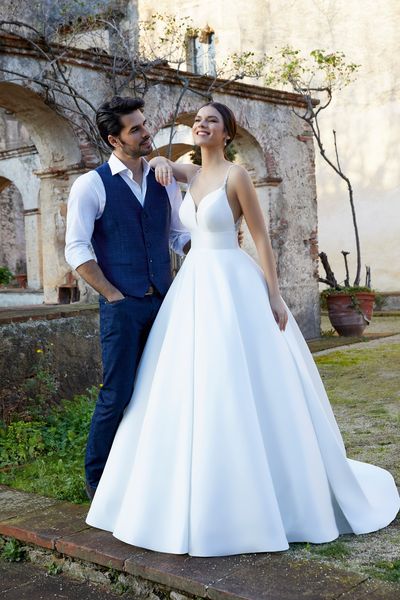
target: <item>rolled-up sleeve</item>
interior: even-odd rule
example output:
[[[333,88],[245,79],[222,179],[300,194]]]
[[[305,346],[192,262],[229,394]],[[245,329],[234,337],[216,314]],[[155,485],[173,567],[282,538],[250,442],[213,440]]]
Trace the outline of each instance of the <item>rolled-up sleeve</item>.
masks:
[[[180,256],[184,256],[183,248],[191,238],[189,231],[183,226],[179,217],[179,211],[182,201],[182,194],[179,186],[175,179],[174,179],[172,183],[166,187],[171,206],[171,221],[169,241],[171,249]]]
[[[94,171],[90,171],[76,179],[71,188],[68,201],[66,235],[65,258],[69,265],[74,269],[87,261],[96,259],[91,243],[95,220],[100,217],[104,208],[105,194],[102,193],[104,187],[98,174]]]

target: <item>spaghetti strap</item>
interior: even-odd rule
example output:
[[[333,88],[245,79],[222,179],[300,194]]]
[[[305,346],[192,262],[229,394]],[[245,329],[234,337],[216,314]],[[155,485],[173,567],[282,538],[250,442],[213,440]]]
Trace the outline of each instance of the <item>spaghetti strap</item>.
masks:
[[[188,186],[187,191],[189,191],[192,185],[192,183],[199,173],[200,173],[201,169],[202,168],[199,168],[188,183]]]
[[[224,182],[223,186],[225,189],[226,190],[227,183],[229,174],[231,170],[234,165],[233,162],[228,168],[226,173]]]

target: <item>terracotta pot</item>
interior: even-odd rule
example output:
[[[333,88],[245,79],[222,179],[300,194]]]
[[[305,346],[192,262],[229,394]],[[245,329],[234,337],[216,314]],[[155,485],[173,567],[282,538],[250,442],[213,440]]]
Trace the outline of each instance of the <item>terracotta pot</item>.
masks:
[[[352,303],[351,295],[347,293],[333,294],[327,296],[328,315],[332,325],[339,335],[346,336],[361,336],[364,330],[372,317],[375,294],[374,292],[355,292],[354,295],[359,303],[359,309],[355,308]]]
[[[14,277],[17,282],[19,287],[22,288],[26,288],[27,286],[27,275],[25,274],[16,274]]]

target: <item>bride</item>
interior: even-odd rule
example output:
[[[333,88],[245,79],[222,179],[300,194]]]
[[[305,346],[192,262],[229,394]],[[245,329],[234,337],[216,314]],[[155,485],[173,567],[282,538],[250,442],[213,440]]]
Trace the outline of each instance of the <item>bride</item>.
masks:
[[[199,109],[193,127],[194,142],[201,148],[202,166],[176,164],[158,156],[150,162],[160,183],[167,185],[173,176],[190,184],[180,210],[180,218],[191,233],[191,248],[163,303],[151,331],[138,370],[133,395],[119,427],[101,479],[87,517],[87,524],[112,532],[115,537],[130,544],[157,551],[196,556],[212,556],[287,550],[290,542],[327,543],[343,533],[363,534],[383,528],[397,516],[400,500],[392,475],[382,468],[347,458],[344,444],[316,366],[298,326],[280,294],[273,253],[253,185],[246,170],[225,160],[224,148],[233,140],[237,126],[230,108],[213,101]],[[237,244],[237,229],[243,216],[257,247],[261,269]]]

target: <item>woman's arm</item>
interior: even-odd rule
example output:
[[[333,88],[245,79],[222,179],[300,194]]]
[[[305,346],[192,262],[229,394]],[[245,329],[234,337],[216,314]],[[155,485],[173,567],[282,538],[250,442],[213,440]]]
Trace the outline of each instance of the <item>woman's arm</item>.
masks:
[[[235,166],[232,170],[231,182],[232,182],[245,219],[252,237],[254,241],[263,271],[268,284],[270,303],[275,318],[281,330],[285,329],[288,317],[285,307],[280,294],[279,285],[277,276],[275,259],[267,229],[266,230],[264,219],[254,186],[249,175],[245,169],[239,166]]]
[[[200,167],[196,165],[187,163],[183,164],[174,162],[162,156],[158,156],[151,159],[149,162],[150,167],[154,169],[156,180],[161,184],[167,186],[172,182],[172,177],[175,177],[176,180],[185,183],[189,183],[199,169]]]

